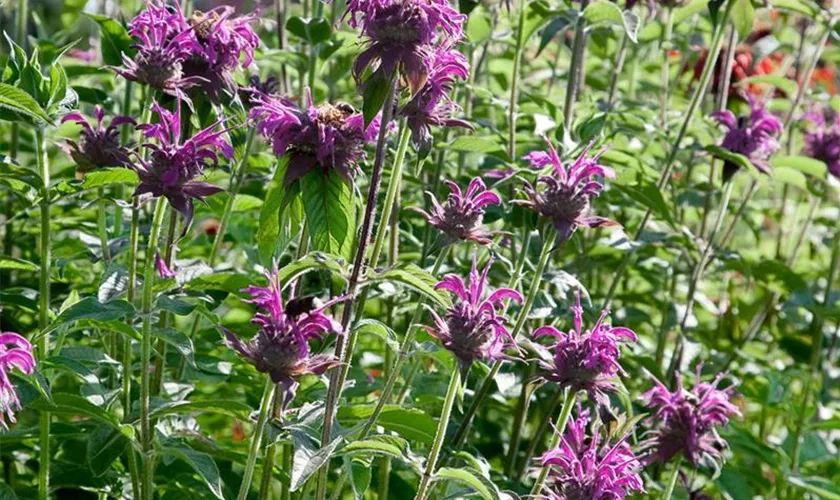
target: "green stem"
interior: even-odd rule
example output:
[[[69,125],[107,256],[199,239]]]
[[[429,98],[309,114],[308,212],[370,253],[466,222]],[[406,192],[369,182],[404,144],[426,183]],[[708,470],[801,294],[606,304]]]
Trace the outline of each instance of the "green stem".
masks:
[[[670,500],[675,490],[676,485],[680,470],[681,462],[682,458],[680,456],[674,465],[672,472],[667,484],[666,489],[663,493],[662,500]]]
[[[800,405],[793,437],[792,468],[794,472],[798,472],[801,447],[802,443],[801,439],[806,422],[813,386],[819,373],[824,335],[824,324],[820,313],[814,311],[811,323],[812,349],[809,368],[804,389],[803,400]],[[822,302],[822,309],[826,310],[830,307],[831,301],[830,297],[840,258],[840,229],[835,233],[826,286]]]
[[[577,100],[577,96],[582,79],[585,62],[586,41],[587,37],[585,30],[586,21],[581,13],[576,21],[574,39],[572,49],[572,58],[570,63],[564,107],[564,133],[569,135],[574,118],[574,107]],[[589,0],[581,0],[580,13],[584,11],[589,3]]]
[[[271,482],[274,471],[274,465],[277,443],[270,443],[267,447],[263,457],[262,470],[262,475],[260,484],[259,497],[260,500],[269,500],[271,492]],[[279,386],[275,386],[271,415],[269,418],[276,419],[280,417],[281,413],[281,401],[282,397]],[[285,485],[281,485],[283,490],[286,490]]]
[[[516,158],[516,128],[517,118],[518,96],[519,77],[522,54],[522,50],[524,43],[524,27],[526,8],[526,0],[519,0],[519,12],[516,41],[511,79],[510,94],[510,100],[508,122],[509,129],[508,146],[508,151],[509,155],[512,160]]]
[[[457,366],[453,369],[440,417],[436,433],[430,453],[426,463],[426,467],[419,486],[415,496],[415,500],[425,500],[429,492],[429,488],[432,480],[440,453],[442,449],[453,406],[457,395],[460,384],[460,371]]]
[[[98,195],[99,200],[98,205],[98,228],[102,250],[102,259],[106,264],[111,260],[107,224],[107,202],[104,200],[105,196],[104,188],[98,188]]]
[[[529,383],[529,377],[523,377],[522,388],[518,402],[511,432],[511,436],[509,449],[505,471],[507,477],[511,478],[514,472],[517,461],[521,433],[525,423],[527,414],[530,406],[530,401],[536,385]],[[536,365],[532,364],[524,371],[525,375],[533,375]]]
[[[141,315],[143,316],[142,329],[141,362],[141,384],[140,407],[143,475],[142,473],[144,500],[153,500],[154,460],[152,446],[153,439],[150,421],[150,402],[151,374],[149,368],[151,361],[152,323],[152,304],[154,284],[154,256],[156,252],[162,224],[167,207],[166,199],[162,197],[157,199],[145,256]]]
[[[519,468],[516,480],[519,480],[525,472],[531,462],[532,457],[533,457],[547,430],[551,426],[552,417],[557,409],[565,398],[563,388],[558,388],[556,394],[552,396],[550,404],[545,416],[541,421],[539,426],[527,450],[524,458]]]
[[[376,210],[386,149],[388,127],[393,117],[394,105],[397,94],[397,72],[389,76],[388,89],[382,112],[381,122],[363,219],[351,274],[347,286],[346,295],[352,299],[355,295],[364,265]],[[327,446],[332,440],[333,421],[343,387],[340,377],[349,370],[352,353],[348,348],[350,335],[337,337],[335,348],[335,354],[342,369],[332,371],[325,406],[324,420],[321,437],[321,446]],[[316,500],[325,500],[329,467],[327,463],[319,472],[317,486]],[[341,324],[345,331],[350,325],[354,310],[354,302],[351,300],[344,303]]]
[[[576,392],[570,389],[567,389],[560,415],[555,425],[555,431],[549,444],[549,450],[556,448],[560,443],[576,399]],[[540,470],[539,474],[530,492],[531,497],[539,495],[544,485],[549,472],[549,466],[543,466]],[[551,418],[549,413],[547,418]]]
[[[661,175],[656,185],[661,191],[670,181],[676,158],[684,138],[698,108],[708,88],[712,73],[717,61],[716,57],[708,57],[704,66],[700,81],[693,94],[680,129],[673,143]],[[630,262],[634,257],[638,244],[625,253],[625,257],[615,271],[610,288],[604,299],[602,309],[609,309],[610,304],[624,273]],[[710,55],[719,53],[723,38],[724,29],[728,22],[735,0],[727,0],[726,6],[720,19],[714,31],[710,45]],[[652,214],[652,208],[647,209],[640,224],[635,233],[633,240],[637,242]]]
[[[389,402],[395,383],[399,377],[403,366],[408,358],[415,336],[413,327],[420,319],[425,301],[424,299],[419,299],[411,319],[408,324],[397,358],[394,363],[393,367],[389,370],[385,385],[381,393],[376,406],[363,427],[360,434],[360,439],[365,438],[375,424],[385,405]],[[431,272],[432,276],[436,276],[449,253],[450,246],[446,246],[439,254]]]
[[[627,42],[629,37],[624,32],[621,36],[620,44],[618,50],[608,93],[607,106],[612,107],[616,89],[617,89],[619,79],[625,63],[627,50]]]
[[[669,53],[671,49],[672,42],[674,17],[672,7],[666,7],[663,12],[665,29],[661,43],[660,49],[662,53],[661,80],[660,122],[664,130],[667,122],[670,88],[670,62]]]
[[[179,211],[171,210],[170,214],[163,258],[165,264],[167,268],[172,269],[174,258],[176,233],[178,224]],[[163,375],[166,368],[167,344],[160,338],[157,343],[157,351],[160,353],[156,360],[154,374],[151,387],[152,395],[157,396],[160,392],[163,381]],[[170,326],[171,316],[168,311],[162,311],[160,317],[158,325],[161,330],[168,328]]]
[[[43,182],[43,189],[40,207],[40,266],[39,301],[39,327],[42,333],[48,328],[50,319],[51,232],[50,207],[50,173],[45,141],[44,130],[40,127],[35,130],[35,143],[37,167]],[[50,476],[50,432],[51,418],[49,412],[42,412],[40,416],[40,443],[38,496],[39,500],[46,500],[49,494]],[[48,359],[49,351],[49,335],[43,333],[38,339],[38,357],[42,360]]]
[[[378,229],[375,238],[372,253],[369,261],[370,265],[375,266],[377,265],[386,237],[385,237],[388,227],[388,222],[391,218],[395,200],[400,188],[404,161],[411,136],[409,127],[403,121],[401,128],[396,156],[394,160],[391,176],[387,189],[386,195]]]
[[[253,433],[252,437],[245,469],[241,485],[238,493],[237,500],[245,500],[250,489],[253,475],[265,425],[267,420],[269,410],[275,385],[271,379],[267,377],[263,395],[261,401],[258,420]]]
[[[555,243],[555,231],[551,228],[545,232],[539,260],[534,273],[532,281],[517,321],[511,335],[516,338],[524,326],[538,291],[553,247]],[[500,360],[494,363],[489,373],[483,380],[470,406],[464,416],[453,441],[455,450],[459,449],[465,442],[474,417],[478,409],[490,392],[496,375],[501,367],[502,361]]]

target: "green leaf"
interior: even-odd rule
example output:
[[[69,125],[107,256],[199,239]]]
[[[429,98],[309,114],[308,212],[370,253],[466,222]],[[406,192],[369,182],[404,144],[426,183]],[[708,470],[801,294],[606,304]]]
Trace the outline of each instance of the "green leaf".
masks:
[[[704,149],[725,162],[730,162],[749,171],[758,171],[756,167],[752,163],[746,156],[729,151],[717,145],[707,145]]]
[[[395,267],[387,269],[380,273],[375,273],[369,278],[371,283],[379,281],[388,281],[400,283],[409,287],[421,293],[441,306],[445,308],[450,306],[451,302],[447,294],[435,289],[438,280],[429,273],[413,264],[401,264]]]
[[[312,252],[300,259],[295,260],[278,270],[278,278],[280,283],[284,287],[300,276],[309,272],[316,271],[328,271],[334,275],[343,278],[346,276],[347,272],[340,262],[338,257],[320,252]]]
[[[300,179],[301,190],[304,210],[309,226],[310,236],[314,249],[337,255],[349,261],[353,258],[353,243],[356,231],[356,211],[351,186],[333,168],[326,173],[321,169],[316,169]]]
[[[443,467],[436,472],[432,482],[447,481],[454,481],[466,485],[476,491],[484,500],[499,500],[501,497],[499,490],[490,480],[482,476],[478,475],[467,469],[459,469],[447,467]]]
[[[247,421],[253,409],[246,404],[238,401],[212,399],[214,400],[188,401],[180,401],[168,402],[154,408],[151,412],[151,416],[158,418],[168,415],[172,415],[176,414],[185,415],[192,412],[221,414],[244,421]]]
[[[732,8],[730,15],[734,25],[741,39],[748,37],[752,30],[755,19],[755,10],[752,4],[752,0],[734,0],[734,5]]]
[[[827,479],[819,477],[788,476],[788,481],[793,485],[817,495],[821,498],[828,500],[840,500],[840,488]]]
[[[328,20],[320,17],[309,19],[302,18],[298,16],[292,16],[286,23],[286,28],[289,32],[313,45],[328,41],[332,34],[332,28]]]
[[[406,460],[407,456],[408,443],[404,439],[393,436],[375,436],[375,437],[363,440],[352,442],[341,448],[336,455],[351,455],[367,456],[371,455],[386,456],[403,460]]]
[[[87,440],[86,460],[94,476],[98,477],[104,475],[110,468],[112,463],[121,456],[130,442],[123,433],[108,426],[101,425],[97,427]]]
[[[229,272],[217,273],[212,275],[200,276],[188,282],[185,286],[185,290],[198,290],[202,291],[211,290],[218,290],[230,293],[237,293],[242,289],[250,285],[251,281],[248,277],[239,273]]]
[[[41,268],[37,264],[24,260],[6,256],[0,256],[0,269],[6,270],[29,271],[37,271]]]
[[[377,424],[389,431],[396,432],[406,439],[426,444],[431,444],[437,429],[437,422],[430,416],[421,410],[404,408],[391,404],[384,406],[377,420]],[[368,418],[374,410],[374,405],[355,405],[350,407],[341,407],[338,412],[338,419],[345,425],[351,426]]]
[[[338,445],[343,441],[340,436],[326,446],[316,450],[308,447],[300,447],[296,446],[292,471],[290,489],[292,492],[296,491],[307,482],[309,478],[325,465],[328,464]]]
[[[582,13],[583,17],[590,25],[594,25],[602,23],[613,25],[623,25],[624,19],[621,9],[615,4],[606,0],[597,0],[586,7]]]
[[[53,413],[60,413],[74,415],[84,415],[105,424],[129,437],[133,437],[133,428],[130,426],[125,426],[121,425],[117,417],[108,412],[102,408],[93,404],[83,397],[76,395],[63,393],[52,394],[52,403],[46,400],[42,399],[37,400],[28,405],[31,408],[40,411],[47,411]]]
[[[187,334],[174,328],[165,328],[153,331],[154,336],[162,340],[167,344],[175,348],[180,354],[186,358],[187,362],[191,365],[195,366],[194,355],[194,347],[192,341]]]
[[[824,179],[828,171],[827,165],[823,162],[809,157],[792,155],[793,156],[775,156],[769,161],[774,170],[773,175],[776,174],[775,170],[781,168],[786,168],[793,169],[813,177],[820,179]]]
[[[812,18],[816,17],[820,11],[820,7],[813,2],[806,0],[771,0],[770,4],[771,4],[773,8],[788,10],[800,13]]]
[[[132,58],[135,51],[131,46],[135,43],[124,26],[119,22],[113,19],[104,16],[92,14],[87,15],[99,25],[101,34],[102,57],[105,64],[113,66],[118,66],[122,64],[122,55],[125,54]]]
[[[52,331],[65,324],[75,321],[84,320],[107,321],[116,320],[128,317],[133,317],[135,313],[135,307],[130,303],[123,300],[113,300],[105,303],[101,303],[94,297],[87,297],[59,314],[47,330],[47,332]]]
[[[43,122],[50,124],[54,123],[50,117],[33,96],[14,86],[4,83],[0,83],[0,107],[30,118],[34,123]]]
[[[470,13],[467,23],[466,30],[468,40],[473,44],[479,44],[490,38],[492,34],[492,27],[486,10],[479,6]]]
[[[458,152],[495,154],[506,156],[504,150],[500,143],[496,139],[488,137],[481,137],[462,135],[454,140],[448,149]]]
[[[782,167],[774,168],[772,172],[772,176],[775,181],[795,186],[803,190],[807,190],[807,177],[801,172],[792,168]]]
[[[290,194],[286,189],[284,181],[289,161],[288,155],[284,155],[279,161],[267,190],[259,215],[259,223],[257,235],[257,243],[260,260],[264,265],[270,265],[277,245],[281,227],[280,220],[284,205],[284,201]]]
[[[377,115],[382,108],[384,103],[387,98],[390,91],[390,81],[384,70],[380,68],[376,71],[364,82],[363,89],[363,104],[362,109],[365,128],[369,125]]]
[[[372,335],[380,339],[395,353],[399,352],[400,346],[396,333],[390,328],[379,321],[372,319],[366,318],[359,321],[358,322],[355,328],[360,336]]]
[[[129,187],[134,187],[140,182],[137,173],[133,170],[125,168],[109,168],[107,169],[97,170],[86,173],[81,184],[84,190],[113,185],[123,185]]]
[[[213,495],[219,499],[224,500],[222,488],[222,483],[218,468],[215,462],[211,456],[194,450],[173,440],[169,440],[162,448],[162,452],[175,457],[185,462],[193,468],[199,475]]]
[[[672,227],[676,227],[676,222],[673,218],[671,211],[661,192],[654,182],[647,181],[642,181],[634,185],[626,185],[614,184],[613,186],[628,195],[630,198],[648,208],[652,209],[657,216],[669,223]]]
[[[350,478],[350,482],[355,500],[363,500],[366,492],[369,488],[371,480],[371,464],[361,460],[355,460],[349,456],[344,457],[344,467]]]

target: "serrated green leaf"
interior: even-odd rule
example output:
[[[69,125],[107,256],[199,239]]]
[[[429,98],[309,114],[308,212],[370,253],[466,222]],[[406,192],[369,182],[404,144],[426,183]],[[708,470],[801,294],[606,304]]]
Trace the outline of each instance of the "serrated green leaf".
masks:
[[[309,227],[310,238],[314,249],[336,255],[350,261],[353,256],[353,243],[356,231],[356,211],[351,186],[333,168],[326,173],[320,169],[316,169],[300,179],[300,183],[303,205]]]
[[[52,124],[52,120],[35,98],[26,92],[14,86],[4,83],[0,83],[0,108],[4,108],[31,119],[33,123],[43,122],[48,124]]]
[[[23,271],[37,271],[41,268],[36,264],[28,261],[7,256],[0,256],[0,269]]]
[[[402,264],[395,267],[387,269],[380,273],[375,273],[369,278],[369,282],[388,281],[399,283],[407,286],[421,293],[443,307],[449,307],[452,303],[447,295],[434,288],[438,281],[434,276],[424,270],[413,264]]]
[[[222,483],[218,468],[215,462],[211,456],[194,450],[175,441],[169,440],[162,448],[162,453],[171,455],[185,462],[196,471],[213,495],[220,500],[224,500]]]
[[[65,324],[81,320],[107,321],[121,319],[127,317],[133,317],[135,313],[135,307],[130,303],[123,300],[114,300],[104,303],[99,302],[96,297],[87,297],[58,315],[51,325],[48,327],[47,331],[52,331]]]
[[[125,168],[109,168],[86,173],[82,182],[83,189],[90,189],[113,185],[123,185],[129,187],[134,187],[140,182],[137,173],[133,170]]]
[[[122,55],[124,54],[132,58],[135,51],[131,46],[135,43],[124,26],[119,22],[108,17],[94,14],[87,14],[100,26],[101,38],[102,56],[105,64],[113,66],[120,66],[122,63]]]
[[[415,409],[402,408],[396,405],[385,405],[382,410],[377,420],[377,424],[388,430],[399,434],[406,439],[426,444],[431,444],[437,429],[437,422],[430,416],[421,410]],[[341,407],[338,412],[338,419],[346,425],[351,426],[368,418],[374,410],[374,405],[355,405],[348,407]]]
[[[364,119],[364,124],[366,128],[375,118],[382,108],[390,92],[390,83],[389,78],[385,75],[384,70],[380,68],[376,71],[364,82],[363,89],[363,102],[362,111]]]

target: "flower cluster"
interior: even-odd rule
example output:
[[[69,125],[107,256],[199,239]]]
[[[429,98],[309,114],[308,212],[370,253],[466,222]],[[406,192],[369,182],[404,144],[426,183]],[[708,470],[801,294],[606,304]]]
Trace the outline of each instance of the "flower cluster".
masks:
[[[453,44],[461,38],[466,17],[451,6],[447,0],[348,0],[346,15],[351,26],[358,28],[368,39],[368,46],[355,61],[353,71],[356,78],[360,82],[366,69],[374,64],[389,77],[397,70],[401,71],[413,94],[417,93],[424,85],[431,72],[431,59],[438,36],[442,37],[441,46]]]
[[[311,94],[307,93],[306,109],[302,109],[285,97],[257,93],[253,98],[256,103],[250,113],[250,118],[261,134],[271,142],[275,154],[279,156],[288,154],[289,160],[284,181],[287,186],[318,167],[327,170],[334,170],[347,180],[352,179],[360,161],[365,158],[364,144],[374,140],[379,129],[379,121],[375,120],[365,129],[363,117],[349,105],[344,103],[333,105],[326,103],[317,107],[313,103]]]
[[[536,187],[525,181],[524,189],[530,200],[514,200],[513,202],[533,209],[541,216],[550,220],[556,229],[558,241],[562,243],[568,240],[579,226],[598,227],[617,224],[605,218],[589,214],[590,201],[599,195],[603,187],[594,177],[614,178],[615,174],[613,170],[598,163],[601,153],[591,157],[587,157],[591,143],[567,169],[562,163],[556,150],[547,138],[548,151],[534,151],[524,157],[534,169],[542,169],[547,166],[553,167],[550,175],[539,176]],[[539,189],[540,184],[544,185],[543,189]]]
[[[500,359],[506,345],[515,345],[515,341],[505,325],[506,318],[497,314],[496,307],[501,307],[504,300],[509,299],[521,302],[523,297],[516,291],[508,288],[501,288],[491,293],[485,299],[485,289],[487,285],[487,275],[492,265],[492,257],[480,274],[474,253],[468,288],[461,277],[449,273],[435,288],[449,291],[457,297],[458,301],[450,307],[443,318],[430,309],[435,326],[426,328],[430,334],[440,340],[443,345],[457,357],[464,372],[478,359]]]
[[[593,424],[592,434],[587,436],[587,427],[589,423],[589,412],[578,407],[578,418],[571,417],[566,430],[558,447],[547,452],[538,459],[543,467],[550,467],[549,481],[546,493],[550,500],[621,500],[635,492],[644,492],[643,479],[640,474],[641,464],[626,441],[626,436],[612,445],[601,437],[599,427]]]
[[[583,311],[579,291],[576,295],[576,305],[572,309],[574,313],[574,330],[564,333],[551,326],[542,326],[534,331],[534,337],[551,336],[558,340],[550,349],[535,345],[544,359],[540,363],[541,371],[539,378],[554,382],[573,391],[586,391],[590,398],[602,405],[608,404],[606,393],[615,389],[612,380],[620,373],[624,374],[618,360],[620,356],[619,341],[634,341],[638,338],[632,330],[622,327],[614,327],[604,321],[608,316],[608,311],[602,311],[600,318],[590,330],[583,332]]]
[[[480,178],[476,177],[469,184],[464,194],[458,185],[451,181],[444,181],[451,191],[445,205],[441,205],[433,193],[427,192],[432,205],[431,214],[419,209],[415,209],[426,216],[428,223],[442,232],[448,243],[459,241],[470,240],[482,244],[489,244],[491,234],[481,228],[484,212],[484,206],[492,204],[501,204],[501,198],[496,194],[487,190],[486,186]]]
[[[149,160],[139,159],[136,167],[140,181],[134,195],[150,194],[154,197],[165,196],[173,208],[180,212],[187,218],[187,226],[192,219],[194,208],[193,199],[202,200],[206,197],[221,191],[219,187],[195,180],[200,176],[208,165],[217,163],[220,152],[225,158],[233,158],[234,150],[222,137],[226,131],[217,129],[221,120],[184,141],[181,136],[180,100],[174,114],[155,103],[152,108],[159,118],[159,123],[138,125],[147,139],[156,139],[158,144],[146,143],[142,146],[150,151]]]
[[[168,94],[183,97],[183,90],[201,83],[200,77],[183,75],[183,62],[201,49],[178,4],[172,10],[159,0],[149,0],[147,7],[132,20],[129,27],[129,34],[141,41],[136,46],[137,52],[133,59],[123,54],[123,65],[113,69],[119,74],[129,80],[137,82]]]
[[[656,386],[641,397],[653,412],[651,420],[657,426],[647,444],[653,448],[653,458],[663,464],[681,452],[692,466],[697,466],[705,457],[713,460],[720,457],[721,452],[726,446],[726,441],[719,436],[716,428],[727,425],[732,416],[740,415],[738,408],[730,402],[734,389],[734,385],[720,391],[717,387],[725,375],[720,373],[711,383],[700,382],[700,368],[698,367],[694,386],[690,391],[684,388],[681,378],[677,375],[677,388],[673,393],[663,384],[654,378]]]
[[[213,102],[218,102],[222,90],[232,92],[236,89],[232,79],[232,72],[240,66],[247,67],[253,60],[254,51],[259,45],[259,39],[250,26],[255,16],[233,17],[233,7],[223,6],[208,12],[195,11],[188,20],[177,3],[171,8],[161,0],[149,0],[146,8],[131,21],[129,33],[140,40],[134,60],[123,54],[123,66],[114,70],[126,78],[179,97],[184,97],[183,89],[200,85]]]
[[[96,128],[92,127],[88,121],[81,113],[75,112],[63,116],[62,122],[73,121],[82,127],[79,144],[71,140],[67,140],[72,158],[76,162],[78,171],[84,173],[98,168],[115,167],[129,167],[131,163],[128,150],[125,145],[121,144],[119,127],[127,124],[136,125],[136,121],[132,118],[124,116],[116,116],[112,119],[107,127],[103,127],[105,113],[104,109],[97,105],[94,110],[94,114],[97,120]]]
[[[813,126],[806,131],[804,135],[805,144],[802,152],[810,157],[826,163],[829,170],[835,177],[840,177],[840,114],[832,107],[827,104],[812,110],[805,114],[804,119],[810,122]]]
[[[300,377],[309,374],[321,374],[337,364],[338,360],[334,356],[325,354],[311,355],[309,340],[322,338],[327,333],[342,334],[341,325],[324,313],[325,309],[344,298],[335,299],[313,308],[298,307],[297,302],[307,298],[291,299],[284,304],[281,293],[283,288],[275,265],[274,273],[266,273],[269,283],[267,287],[252,286],[242,290],[252,297],[248,302],[255,304],[259,310],[251,321],[259,327],[257,334],[249,342],[243,342],[233,333],[227,330],[223,331],[228,345],[260,372],[268,374],[274,382],[282,385],[284,390],[282,405],[284,411],[294,398]]]
[[[14,386],[9,378],[9,372],[15,368],[28,375],[33,373],[36,363],[32,351],[32,344],[19,334],[12,332],[1,332],[0,337],[0,428],[9,429],[4,417],[12,423],[16,421],[14,417],[14,410],[22,408]]]
[[[460,108],[449,96],[456,79],[467,80],[469,73],[469,65],[464,55],[454,50],[444,47],[438,47],[430,57],[428,78],[423,86],[402,108],[399,112],[400,116],[405,117],[407,125],[411,131],[413,141],[418,149],[418,154],[422,157],[427,156],[432,146],[431,126],[439,126],[473,128],[470,123],[462,119],[452,118],[453,113]]]
[[[750,115],[736,117],[731,111],[727,110],[714,113],[710,116],[726,128],[727,132],[720,146],[727,151],[745,156],[760,171],[764,173],[770,173],[769,158],[780,146],[776,138],[782,131],[782,125],[778,118],[768,111],[763,104],[746,95],[750,108]],[[723,176],[724,182],[728,181],[738,170],[738,165],[728,160],[724,161]]]

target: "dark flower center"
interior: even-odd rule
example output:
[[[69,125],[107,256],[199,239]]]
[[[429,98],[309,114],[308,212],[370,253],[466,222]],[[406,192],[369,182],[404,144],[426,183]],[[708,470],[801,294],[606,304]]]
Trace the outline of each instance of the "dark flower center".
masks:
[[[481,224],[483,217],[482,212],[471,207],[465,206],[467,204],[458,204],[451,201],[444,206],[443,216],[444,226],[442,229],[446,234],[463,239],[467,235],[471,233]]]
[[[450,350],[463,361],[472,361],[482,356],[488,349],[495,339],[495,332],[492,326],[485,321],[483,317],[474,315],[467,304],[463,304],[447,313],[446,320],[451,340]]]
[[[428,17],[423,9],[411,1],[404,1],[394,3],[378,11],[370,24],[369,29],[372,38],[383,43],[406,44],[422,44],[430,42],[433,34]]]
[[[155,50],[148,52],[142,52],[138,54],[136,62],[138,67],[136,74],[139,81],[159,90],[164,90],[171,86],[173,81],[180,79],[182,75],[182,65],[172,57],[161,50]]]
[[[578,219],[588,208],[588,199],[584,196],[579,196],[575,194],[573,189],[564,185],[560,185],[556,187],[549,185],[543,193],[543,199],[544,201],[540,207],[540,212],[545,216],[555,219],[572,222]]]

